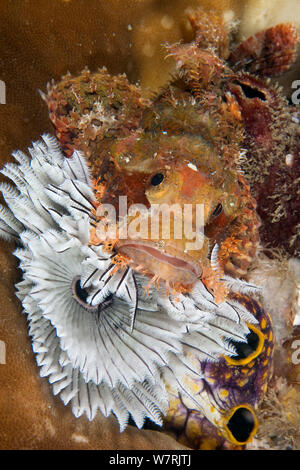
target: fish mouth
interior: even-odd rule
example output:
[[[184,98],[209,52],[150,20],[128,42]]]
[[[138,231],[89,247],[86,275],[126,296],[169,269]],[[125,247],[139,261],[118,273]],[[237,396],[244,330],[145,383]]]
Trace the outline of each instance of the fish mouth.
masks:
[[[117,251],[129,256],[135,264],[135,259],[141,260],[144,256],[144,263],[137,262],[140,264],[144,264],[147,269],[149,264],[146,259],[151,259],[167,266],[172,270],[179,270],[186,273],[185,277],[195,281],[197,279],[201,278],[202,270],[200,266],[194,261],[162,251],[155,246],[150,242],[136,241],[126,240],[117,244],[116,247]],[[161,273],[153,272],[153,274],[159,274]]]

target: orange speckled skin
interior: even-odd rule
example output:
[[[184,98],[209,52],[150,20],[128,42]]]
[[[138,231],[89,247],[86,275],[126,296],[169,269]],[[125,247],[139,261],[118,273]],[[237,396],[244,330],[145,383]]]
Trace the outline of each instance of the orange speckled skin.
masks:
[[[234,87],[239,87],[240,69],[248,69],[251,62],[250,72],[256,72],[253,62],[260,63],[266,75],[286,70],[294,59],[296,37],[294,29],[288,25],[268,30],[230,52],[229,32],[222,19],[212,13],[196,12],[190,19],[195,32],[195,39],[191,43],[166,46],[168,52],[175,60],[176,73],[168,85],[151,100],[143,100],[140,88],[130,84],[124,76],[111,77],[105,69],[92,73],[85,69],[78,77],[64,76],[59,84],[49,84],[46,100],[59,139],[67,156],[76,148],[84,151],[89,160],[99,204],[111,202],[117,209],[119,196],[127,196],[128,204],[141,203],[148,207],[153,203],[204,204],[205,242],[201,250],[184,250],[186,240],[176,241],[171,232],[171,239],[160,239],[164,244],[163,252],[187,263],[198,263],[205,282],[205,269],[207,275],[209,257],[215,242],[220,246],[218,258],[221,271],[237,277],[244,276],[256,252],[259,224],[255,201],[251,195],[249,185],[240,170],[241,155],[244,147],[245,127],[250,113],[248,107],[245,111]],[[195,277],[165,263],[158,257],[143,253],[142,263],[146,274],[153,275],[160,271],[162,279],[169,281],[173,279],[187,283],[194,282]],[[132,248],[126,251],[123,243],[115,248],[130,257],[134,268],[141,263],[141,256]],[[163,187],[151,187],[151,177],[159,172],[164,175]],[[251,58],[253,43],[262,45],[255,58]],[[273,46],[265,47],[268,37],[276,38]],[[221,212],[215,216],[214,211],[219,204],[223,205]],[[213,281],[206,284],[216,293]],[[278,59],[278,47],[282,52],[284,58]],[[157,249],[157,241],[150,239],[151,244]],[[242,53],[242,66],[237,60]],[[266,144],[262,129],[262,145]],[[196,167],[195,172],[189,165]]]

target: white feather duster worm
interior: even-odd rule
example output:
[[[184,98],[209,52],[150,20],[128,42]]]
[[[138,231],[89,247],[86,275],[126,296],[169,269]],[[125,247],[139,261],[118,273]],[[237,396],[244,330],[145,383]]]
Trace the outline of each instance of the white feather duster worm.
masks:
[[[89,246],[90,230],[94,222],[92,212],[93,193],[88,168],[82,155],[75,150],[72,158],[65,159],[55,138],[44,135],[41,142],[36,143],[29,149],[31,160],[21,152],[13,153],[18,164],[7,164],[1,172],[13,181],[15,186],[2,183],[0,188],[8,207],[0,207],[0,233],[5,238],[19,240],[22,246],[15,251],[23,273],[23,280],[17,284],[17,292],[29,320],[29,330],[41,377],[48,377],[55,395],[59,395],[66,405],[70,401],[75,417],[84,414],[92,421],[98,409],[107,417],[112,411],[119,421],[121,430],[125,429],[130,414],[138,427],[142,427],[146,417],[158,424],[162,424],[162,416],[168,409],[168,398],[162,376],[165,369],[175,378],[181,391],[180,374],[193,368],[188,359],[187,348],[198,348],[200,360],[216,360],[220,354],[234,355],[235,351],[229,340],[244,341],[249,332],[246,322],[255,323],[255,318],[242,305],[227,301],[218,305],[202,283],[198,281],[191,294],[181,295],[178,302],[161,290],[152,289],[149,296],[145,297],[142,287],[146,280],[127,267],[115,271],[110,255],[100,246]],[[252,288],[241,281],[227,279],[228,285],[240,291]],[[217,263],[215,249],[213,263]],[[200,371],[192,371],[199,376]]]

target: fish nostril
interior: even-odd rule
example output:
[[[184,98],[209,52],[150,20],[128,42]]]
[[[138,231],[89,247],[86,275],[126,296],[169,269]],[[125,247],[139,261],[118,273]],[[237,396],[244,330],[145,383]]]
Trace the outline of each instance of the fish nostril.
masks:
[[[239,443],[244,443],[248,441],[252,436],[255,433],[257,425],[257,421],[255,416],[253,412],[249,408],[244,406],[239,406],[234,412],[227,423],[227,427],[234,439]]]

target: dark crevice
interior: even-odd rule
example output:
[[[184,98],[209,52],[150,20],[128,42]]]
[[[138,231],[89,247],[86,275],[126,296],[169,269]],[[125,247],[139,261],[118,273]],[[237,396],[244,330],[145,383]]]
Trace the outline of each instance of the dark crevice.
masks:
[[[254,428],[255,424],[255,420],[253,415],[249,409],[243,407],[239,407],[234,413],[228,422],[227,426],[233,436],[237,441],[241,443],[246,442],[249,438]]]
[[[246,98],[252,99],[254,98],[258,98],[263,101],[266,101],[266,97],[265,94],[256,88],[250,86],[240,82],[237,81],[233,83],[237,85],[239,85],[242,90]]]
[[[259,337],[254,331],[250,331],[246,338],[247,342],[237,342],[233,340],[230,340],[230,343],[235,347],[237,355],[232,356],[232,358],[236,361],[245,359],[251,355],[251,354],[257,350],[259,343]]]

